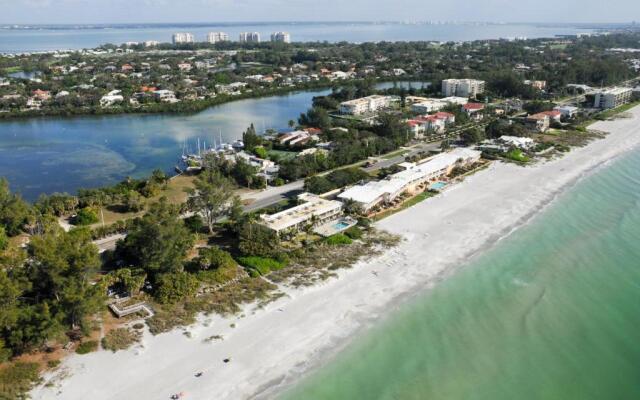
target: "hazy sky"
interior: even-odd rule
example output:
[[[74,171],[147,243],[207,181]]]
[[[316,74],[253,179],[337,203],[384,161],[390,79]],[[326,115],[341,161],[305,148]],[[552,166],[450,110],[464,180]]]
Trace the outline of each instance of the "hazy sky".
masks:
[[[105,23],[128,22],[202,22],[338,20],[409,20],[413,21],[430,20],[486,21],[533,22],[627,22],[640,19],[640,0],[536,0],[532,1],[504,0],[279,0],[0,0],[0,23]]]

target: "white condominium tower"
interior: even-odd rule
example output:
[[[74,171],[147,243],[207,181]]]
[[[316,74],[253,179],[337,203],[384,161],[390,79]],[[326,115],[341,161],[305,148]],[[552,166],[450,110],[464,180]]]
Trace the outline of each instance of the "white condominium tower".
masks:
[[[287,32],[275,32],[271,34],[271,41],[274,42],[278,42],[289,43],[291,42],[291,38],[289,33]]]
[[[215,43],[229,41],[229,36],[227,33],[223,32],[209,32],[207,36],[207,42],[212,44]]]
[[[485,81],[470,79],[447,79],[442,81],[442,94],[446,97],[456,96],[459,97],[475,97],[479,94],[484,93],[485,89]]]
[[[260,34],[257,32],[242,32],[244,33],[240,33],[239,41],[242,43],[259,43],[260,41]]]
[[[193,34],[189,33],[175,33],[173,36],[173,43],[176,44],[192,43],[194,42],[194,38]]]

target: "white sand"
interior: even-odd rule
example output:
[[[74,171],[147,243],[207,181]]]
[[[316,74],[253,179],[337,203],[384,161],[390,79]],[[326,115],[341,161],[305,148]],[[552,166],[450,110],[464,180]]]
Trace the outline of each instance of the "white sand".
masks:
[[[359,264],[353,269],[341,272],[339,277],[312,288],[288,291],[289,296],[254,312],[248,306],[245,318],[223,319],[219,317],[203,318],[200,323],[188,328],[194,337],[187,338],[181,329],[154,337],[146,333],[141,346],[115,354],[103,351],[83,356],[74,355],[65,360],[59,372],[45,376],[45,383],[57,375],[50,387],[38,386],[32,393],[33,399],[168,399],[171,394],[184,391],[186,399],[236,399],[273,396],[276,391],[308,369],[327,359],[357,331],[373,322],[402,296],[429,287],[477,252],[487,247],[526,221],[559,193],[589,171],[640,143],[640,106],[633,110],[634,118],[596,124],[591,128],[613,132],[607,138],[572,152],[562,159],[527,168],[497,163],[438,196],[382,221],[378,227],[403,235],[406,241],[379,257]],[[224,335],[224,340],[204,343],[203,339],[216,334]],[[233,358],[229,365],[221,362],[226,357]],[[197,371],[204,371],[202,378],[193,377]]]

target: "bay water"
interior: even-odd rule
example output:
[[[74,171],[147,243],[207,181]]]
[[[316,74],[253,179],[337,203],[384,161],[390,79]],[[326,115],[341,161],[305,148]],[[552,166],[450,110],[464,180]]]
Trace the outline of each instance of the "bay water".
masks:
[[[635,150],[579,182],[528,223],[474,259],[436,287],[389,311],[389,315],[357,338],[332,360],[281,395],[282,399],[322,400],[327,399],[445,399],[450,400],[565,399],[639,399],[640,392],[640,151]]]
[[[531,38],[550,37],[592,32],[599,28],[605,29],[616,26],[603,25],[510,23],[438,23],[434,24],[383,22],[267,22],[241,23],[175,24],[64,26],[32,26],[27,29],[18,29],[14,26],[0,26],[0,53],[16,53],[91,48],[107,43],[118,44],[133,41],[139,42],[151,40],[170,43],[173,32],[192,32],[196,41],[204,41],[209,31],[223,31],[229,34],[231,40],[237,40],[241,32],[260,32],[263,41],[268,41],[271,32],[280,31],[289,31],[294,42],[312,42],[319,41],[338,42],[342,41],[357,42],[398,41],[462,41],[524,37]]]

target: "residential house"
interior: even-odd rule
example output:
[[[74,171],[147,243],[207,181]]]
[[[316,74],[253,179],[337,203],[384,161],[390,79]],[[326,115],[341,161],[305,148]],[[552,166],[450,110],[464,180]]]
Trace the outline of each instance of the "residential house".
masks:
[[[485,108],[484,104],[480,103],[467,103],[462,106],[462,111],[466,113],[469,118],[478,121],[476,120],[480,120],[484,117],[482,112]]]
[[[557,106],[553,109],[560,112],[562,117],[568,119],[574,118],[578,113],[579,112],[579,108],[578,107],[568,106]]]
[[[124,98],[121,94],[121,90],[113,90],[106,95],[104,96],[100,99],[100,103],[101,107],[108,107],[121,102],[125,99]]]
[[[548,130],[550,126],[550,118],[548,114],[542,113],[530,115],[525,119],[525,124],[530,128],[540,132],[544,132]]]

